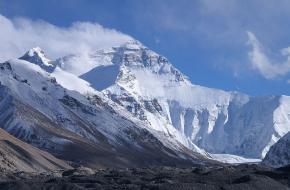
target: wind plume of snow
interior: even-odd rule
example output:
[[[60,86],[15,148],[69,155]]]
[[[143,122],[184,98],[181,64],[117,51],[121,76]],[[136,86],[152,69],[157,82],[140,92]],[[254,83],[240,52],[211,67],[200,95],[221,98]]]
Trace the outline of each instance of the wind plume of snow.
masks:
[[[76,22],[68,27],[59,27],[43,21],[36,21],[24,18],[20,18],[10,19],[0,15],[0,53],[0,61],[5,61],[12,58],[20,57],[25,52],[33,47],[39,46],[45,51],[49,58],[53,59],[70,54],[78,54],[82,53],[84,56],[90,52],[99,49],[108,48],[114,46],[118,46],[132,39],[131,37],[115,30],[105,28],[97,23],[83,22]]]

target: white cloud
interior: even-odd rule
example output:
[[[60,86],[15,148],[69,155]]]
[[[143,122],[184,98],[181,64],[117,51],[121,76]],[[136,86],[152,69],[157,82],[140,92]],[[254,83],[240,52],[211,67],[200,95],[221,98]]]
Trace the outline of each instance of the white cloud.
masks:
[[[281,55],[286,57],[286,59],[283,63],[279,63],[278,61],[271,59],[267,56],[263,50],[263,47],[256,37],[252,32],[248,31],[247,33],[248,37],[248,44],[251,45],[252,49],[248,54],[252,65],[254,69],[258,71],[261,75],[268,79],[273,79],[277,77],[287,75],[290,71],[290,47],[281,50]]]
[[[0,61],[4,61],[8,59],[19,57],[28,50],[33,47],[38,46],[42,48],[50,58],[54,59],[69,54],[82,52],[86,53],[101,48],[105,48],[119,45],[131,39],[131,37],[112,29],[107,29],[96,23],[82,22],[77,22],[66,28],[56,26],[43,21],[33,21],[28,19],[22,18],[13,19],[11,20],[1,15],[0,16]]]

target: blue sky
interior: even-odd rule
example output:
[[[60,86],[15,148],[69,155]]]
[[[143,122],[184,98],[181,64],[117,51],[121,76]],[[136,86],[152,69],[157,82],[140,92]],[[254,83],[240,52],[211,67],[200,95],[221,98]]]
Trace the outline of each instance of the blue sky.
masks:
[[[24,17],[33,21],[42,20],[62,28],[70,27],[75,21],[90,22],[96,22],[106,28],[112,28],[136,38],[150,48],[168,58],[174,65],[191,79],[193,83],[226,90],[235,90],[254,95],[284,94],[290,95],[290,85],[288,81],[290,77],[290,34],[290,0],[214,0],[138,0],[51,0],[47,1],[33,0],[0,0],[0,14],[9,19],[14,19],[18,17]],[[5,38],[2,34],[1,38]]]

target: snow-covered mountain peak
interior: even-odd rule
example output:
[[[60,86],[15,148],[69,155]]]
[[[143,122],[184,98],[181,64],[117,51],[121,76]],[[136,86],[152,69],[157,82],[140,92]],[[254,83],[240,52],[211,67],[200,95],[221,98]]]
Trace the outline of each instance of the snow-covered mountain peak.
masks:
[[[271,145],[275,142],[289,130],[287,118],[284,113],[290,100],[282,97],[280,105],[278,101],[280,97],[273,98],[253,97],[237,92],[228,92],[221,90],[204,87],[192,84],[189,79],[171,64],[168,59],[163,56],[156,53],[137,41],[132,41],[117,47],[113,47],[107,50],[102,50],[92,53],[89,59],[93,62],[91,69],[79,75],[83,80],[90,82],[93,88],[103,92],[114,101],[124,107],[138,118],[148,123],[149,126],[156,130],[161,131],[175,138],[185,146],[190,147],[194,144],[212,153],[224,153],[235,154],[255,158],[259,158],[263,157]]]
[[[142,68],[146,68],[150,69],[153,73],[160,74],[167,74],[171,72],[174,74],[178,74],[183,75],[179,71],[172,66],[168,60],[168,59],[161,55],[160,55],[153,51],[148,48],[138,41],[130,41],[119,47],[114,47],[113,49],[115,50],[114,55],[113,63],[123,65],[127,67],[131,67],[135,69],[137,68],[142,69]]]
[[[290,130],[289,104],[290,98],[286,97],[253,97],[237,92],[228,92],[192,84],[190,80],[170,63],[168,59],[151,50],[138,41],[133,40],[119,46],[88,52],[83,52],[73,55],[69,55],[47,63],[54,66],[49,75],[55,77],[59,84],[70,90],[78,91],[82,94],[101,92],[117,104],[133,114],[136,119],[140,120],[148,127],[163,133],[175,139],[183,145],[191,149],[196,145],[211,153],[221,153],[234,154],[256,158],[262,158],[269,149],[269,147]],[[38,48],[26,54],[26,59],[45,69],[45,66],[32,59],[27,59],[35,56],[44,55]]]
[[[31,57],[35,55],[36,54],[39,56],[44,57],[42,58],[47,59],[44,54],[44,51],[39,47],[35,47],[31,49],[27,52],[30,57],[31,55]]]
[[[39,66],[45,70],[49,72],[50,72],[54,69],[54,65],[52,64],[51,60],[47,58],[43,50],[39,47],[34,47],[36,48],[33,48],[28,51],[21,57],[19,59],[27,61],[35,64]]]
[[[138,164],[142,159],[145,163],[150,164],[152,160],[174,160],[188,162],[198,156],[202,159],[207,158],[195,152],[190,151],[176,140],[149,128],[139,120],[138,120],[123,108],[92,89],[89,94],[85,93],[90,90],[87,82],[70,73],[67,72],[56,66],[54,71],[50,73],[45,71],[39,65],[24,60],[14,59],[0,64],[0,119],[1,127],[21,139],[27,141],[40,148],[43,148],[59,155],[64,155],[67,151],[70,155],[64,159],[81,161],[83,164],[88,157],[91,163],[93,159],[97,159],[96,164],[99,166],[107,158],[100,157],[99,151],[104,155],[110,154],[110,158],[117,158],[122,155],[129,159],[134,158],[131,163]],[[120,164],[120,160],[113,161],[109,160],[108,163],[115,163]],[[143,157],[148,153],[148,157]],[[124,160],[124,164],[129,162]],[[82,147],[77,150],[76,147]],[[69,147],[69,151],[65,148]],[[138,155],[142,155],[139,159]]]
[[[160,55],[153,51],[149,49],[138,41],[131,41],[121,46],[112,48],[114,51],[109,54],[111,57],[111,63],[117,67],[119,71],[116,79],[116,83],[125,82],[125,83],[130,82],[138,77],[146,76],[146,80],[150,80],[151,79],[156,80],[156,77],[165,81],[162,82],[168,83],[174,82],[181,83],[190,83],[188,78],[184,75],[177,69],[172,66],[168,59],[161,55]],[[153,75],[151,76],[147,76],[148,75]]]
[[[88,53],[83,53],[65,56],[54,61],[54,65],[59,67],[65,71],[73,74],[91,83],[94,88],[101,91],[115,84],[123,85],[124,84],[129,85],[137,82],[136,79],[144,80],[141,77],[150,77],[145,80],[154,82],[158,77],[158,81],[162,80],[161,84],[165,82],[165,86],[171,86],[171,83],[176,83],[176,85],[185,84],[190,84],[189,79],[178,70],[172,66],[168,60],[163,56],[160,55],[149,49],[137,40],[132,40],[118,47],[114,47],[107,49],[103,49]]]

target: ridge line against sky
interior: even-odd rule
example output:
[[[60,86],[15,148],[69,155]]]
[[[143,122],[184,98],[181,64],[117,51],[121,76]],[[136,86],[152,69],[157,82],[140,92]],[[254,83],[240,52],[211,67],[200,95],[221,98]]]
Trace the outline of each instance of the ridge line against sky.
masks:
[[[283,0],[276,2],[269,0],[237,1],[219,0],[215,1],[205,0],[188,1],[182,0],[177,2],[172,0],[163,1],[159,0],[138,1],[128,0],[121,1],[111,0],[106,1],[54,0],[41,2],[34,0],[0,0],[0,14],[5,15],[0,18],[1,33],[0,42],[0,49],[3,57],[5,51],[15,52],[26,51],[33,45],[39,46],[54,58],[65,53],[72,53],[69,47],[79,44],[77,51],[83,50],[87,51],[96,48],[101,44],[116,45],[133,37],[140,41],[150,48],[168,58],[172,63],[176,67],[189,77],[193,83],[226,90],[234,90],[244,92],[253,95],[285,94],[290,95],[289,75],[290,67],[290,38],[287,33],[290,29],[290,4],[290,0]],[[60,41],[54,50],[51,46],[58,41]],[[45,38],[50,40],[43,41],[43,37],[46,32]],[[24,46],[14,45],[21,42]],[[99,35],[103,38],[94,38]],[[61,39],[60,35],[67,37]],[[25,38],[21,38],[22,34]]]

